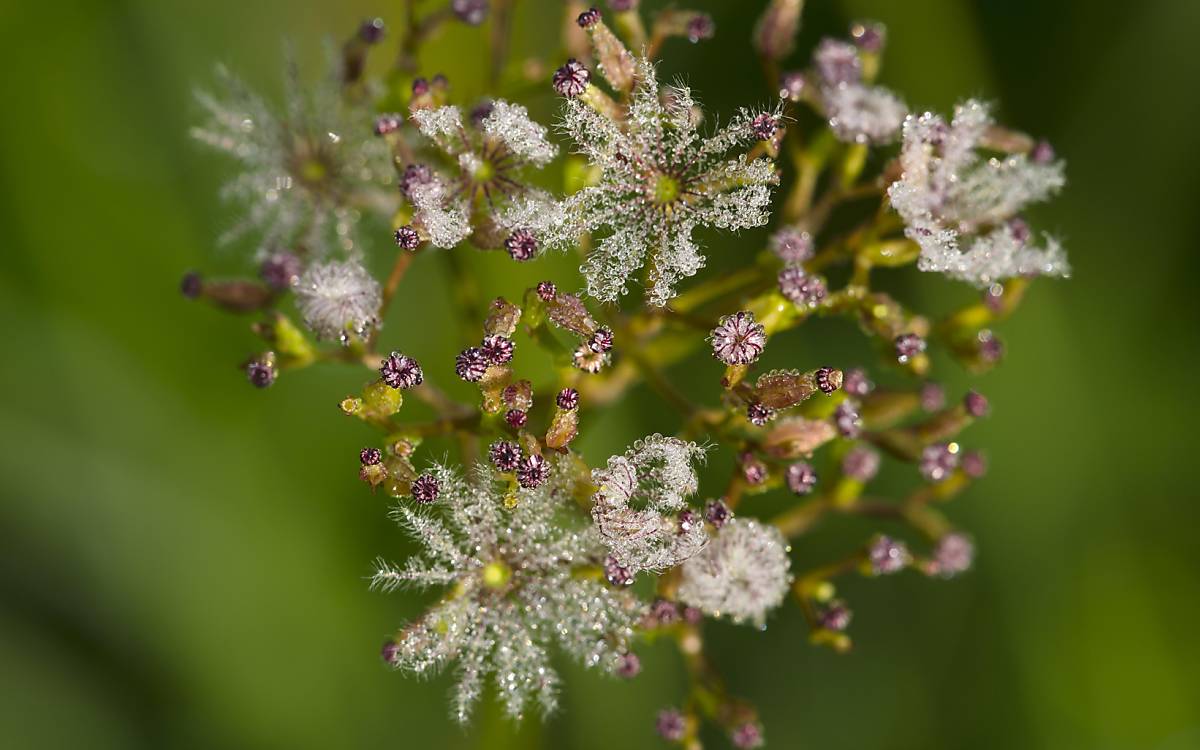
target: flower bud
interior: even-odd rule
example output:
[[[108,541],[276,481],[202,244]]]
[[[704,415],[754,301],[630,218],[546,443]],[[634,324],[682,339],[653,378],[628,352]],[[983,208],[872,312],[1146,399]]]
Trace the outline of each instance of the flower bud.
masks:
[[[794,50],[796,37],[799,27],[803,0],[772,0],[758,20],[753,35],[754,47],[763,58],[777,62],[783,60]]]

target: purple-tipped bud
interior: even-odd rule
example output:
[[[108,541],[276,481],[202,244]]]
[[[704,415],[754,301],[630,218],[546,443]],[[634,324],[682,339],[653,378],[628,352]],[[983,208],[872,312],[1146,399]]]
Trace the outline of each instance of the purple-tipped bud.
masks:
[[[519,429],[525,425],[527,421],[527,412],[520,409],[509,409],[505,415],[505,420],[508,425],[514,429]]]
[[[614,339],[613,332],[608,327],[599,327],[593,334],[588,342],[588,346],[593,352],[602,353],[610,351],[613,347]]]
[[[874,54],[881,52],[886,40],[886,28],[881,24],[870,22],[855,22],[850,29],[850,36],[859,49]]]
[[[694,511],[690,509],[685,509],[679,513],[677,521],[677,529],[680,534],[686,534],[702,522],[701,517]]]
[[[552,301],[557,295],[557,289],[555,284],[550,281],[542,281],[537,284],[536,291],[537,296],[542,300],[546,302]]]
[[[780,83],[779,94],[780,98],[795,102],[799,101],[802,97],[806,87],[806,80],[803,74],[797,71],[790,71],[782,74],[780,78]]]
[[[722,527],[728,520],[731,516],[731,512],[726,504],[723,501],[719,500],[712,500],[706,503],[704,511],[705,519],[714,526],[718,528]]]
[[[571,98],[581,95],[587,88],[590,78],[590,73],[582,64],[572,58],[554,72],[552,80],[553,87],[558,94]]]
[[[198,298],[203,293],[203,281],[201,275],[197,272],[192,271],[185,274],[182,278],[180,284],[180,292],[185,298],[192,299]]]
[[[381,657],[384,662],[390,665],[395,666],[397,662],[399,653],[400,647],[395,641],[389,639],[383,643],[381,650]]]
[[[628,652],[619,656],[619,661],[615,671],[618,676],[627,679],[631,679],[641,672],[641,665],[640,660],[636,653]]]
[[[741,311],[735,314],[722,317],[709,338],[714,356],[719,360],[729,365],[743,365],[752,363],[757,360],[765,347],[766,341],[765,329],[762,325],[755,322],[753,312]]]
[[[430,90],[430,85],[428,80],[422,76],[414,79],[411,85],[411,92],[413,97],[419,97],[428,94]]]
[[[825,283],[820,277],[806,272],[800,266],[788,266],[780,271],[777,278],[780,292],[795,305],[802,309],[811,309],[816,307],[827,297],[827,288]]]
[[[788,466],[785,473],[785,481],[790,491],[797,495],[807,495],[812,492],[818,480],[817,474],[812,466],[805,462],[797,462]]]
[[[472,125],[477,128],[482,127],[483,122],[495,111],[495,103],[491,100],[485,100],[472,108],[469,114],[469,118]]]
[[[981,453],[977,451],[969,451],[962,458],[962,468],[965,474],[974,479],[982,478],[986,473],[987,469],[987,464],[985,456]]]
[[[413,191],[416,187],[430,184],[434,178],[432,170],[426,164],[415,163],[406,166],[399,182],[399,188],[402,194],[408,199],[412,199]]]
[[[843,459],[841,467],[844,474],[848,477],[863,483],[868,482],[877,475],[880,465],[880,454],[870,447],[859,445],[850,450]]]
[[[773,234],[768,240],[771,251],[785,263],[791,265],[797,265],[811,258],[813,254],[813,240],[811,235],[806,231],[793,228],[784,228]]]
[[[746,413],[748,421],[757,426],[762,426],[774,418],[776,412],[758,401],[747,404]]]
[[[975,549],[970,539],[961,533],[953,532],[942,537],[935,550],[932,568],[930,572],[945,577],[950,577],[968,571],[973,564]]]
[[[768,473],[767,466],[760,460],[751,453],[747,452],[740,455],[740,460],[743,478],[748,484],[753,485],[761,484],[767,479]]]
[[[489,457],[494,467],[501,472],[510,473],[516,470],[521,458],[521,450],[518,445],[512,442],[500,440],[492,443],[489,449]]]
[[[686,35],[690,42],[695,43],[712,38],[715,33],[715,25],[711,16],[705,13],[697,13],[688,20],[686,27]],[[760,140],[768,140],[764,138]]]
[[[934,412],[940,410],[945,404],[945,393],[944,389],[940,384],[931,381],[923,384],[919,393],[919,399],[922,409],[927,412]]]
[[[656,718],[656,731],[662,739],[671,742],[679,742],[684,739],[687,729],[687,723],[683,713],[673,708],[660,710]]]
[[[579,406],[580,396],[576,389],[567,387],[561,390],[556,397],[556,403],[559,408],[568,411],[573,411]]]
[[[430,504],[438,499],[440,492],[440,484],[438,479],[430,473],[424,473],[417,477],[412,484],[411,489],[411,497],[417,502],[423,504]]]
[[[678,621],[680,617],[680,612],[678,606],[675,602],[664,599],[658,599],[651,604],[649,611],[649,617],[653,622],[659,626],[668,626]]]
[[[629,569],[619,564],[618,560],[614,557],[610,555],[606,557],[604,565],[604,571],[606,579],[611,585],[621,587],[629,585],[633,583],[634,577]]]
[[[282,291],[289,289],[295,284],[303,270],[300,259],[294,254],[286,252],[277,252],[270,255],[261,262],[259,269],[260,279],[273,290]]]
[[[436,91],[441,91],[443,92],[448,90],[450,85],[448,79],[444,74],[439,72],[440,73],[435,74],[431,80],[431,88]]]
[[[1034,163],[1045,165],[1055,160],[1055,151],[1049,141],[1044,139],[1038,141],[1030,153],[1030,157]]]
[[[842,371],[828,367],[822,367],[815,371],[815,381],[818,388],[824,394],[831,394],[840,388],[845,380]]]
[[[538,244],[535,237],[529,230],[519,229],[512,233],[504,242],[505,247],[512,258],[518,261],[528,261],[536,255]]]
[[[821,41],[814,54],[814,62],[825,86],[834,87],[844,83],[856,83],[861,77],[861,62],[857,48],[853,45],[837,39],[826,38]]]
[[[902,570],[911,560],[911,556],[905,544],[886,536],[882,535],[874,540],[868,550],[868,557],[873,572],[877,575],[890,574]]]
[[[860,368],[855,368],[845,372],[843,383],[843,389],[852,396],[863,397],[869,394],[873,390],[874,385],[869,379],[865,371]]]
[[[380,370],[381,377],[385,384],[395,389],[405,389],[414,387],[423,383],[423,373],[420,366],[414,358],[397,352],[392,352],[382,363]]]
[[[492,364],[499,365],[510,362],[513,358],[515,346],[512,340],[504,336],[498,335],[491,335],[484,338],[480,347],[488,361]]]
[[[1032,232],[1030,227],[1024,219],[1020,217],[1014,217],[1007,221],[1005,225],[1010,235],[1014,241],[1022,245],[1027,244],[1031,236]]]
[[[272,385],[275,381],[278,373],[274,363],[274,357],[268,356],[250,362],[246,367],[246,372],[248,381],[257,388],[266,388]]]
[[[376,120],[374,126],[374,133],[378,136],[385,136],[398,130],[401,126],[403,122],[403,116],[394,113],[380,115]]]
[[[818,614],[818,620],[822,628],[839,632],[846,631],[852,619],[852,612],[841,600],[833,600],[823,607]]]
[[[750,129],[755,138],[761,141],[770,141],[775,135],[779,128],[779,120],[774,114],[768,113],[761,113],[754,117],[749,124]]]
[[[482,379],[489,365],[489,359],[482,349],[475,347],[470,347],[462,352],[456,357],[455,366],[455,373],[462,379],[469,382],[477,382]]]
[[[451,9],[454,15],[462,22],[473,26],[477,26],[483,23],[487,16],[489,7],[488,0],[452,0]]]
[[[730,738],[733,746],[739,750],[750,750],[761,747],[764,743],[762,728],[757,722],[745,722],[734,728],[730,733]]]
[[[544,457],[538,454],[531,454],[519,462],[516,472],[520,486],[527,489],[533,489],[539,487],[548,480],[550,472],[550,466]]]
[[[382,453],[378,448],[368,447],[361,450],[359,455],[361,465],[366,466],[371,466],[380,464],[382,460]]]
[[[928,481],[939,482],[946,479],[959,464],[958,445],[954,443],[942,443],[928,446],[924,449],[920,458],[918,467],[920,472]]]
[[[926,347],[926,342],[922,337],[914,333],[906,333],[900,335],[895,338],[893,343],[896,356],[899,363],[904,364],[925,351]]]
[[[840,436],[850,439],[855,439],[861,434],[862,420],[857,408],[857,403],[851,400],[847,400],[839,404],[834,413],[834,422]]]
[[[363,21],[359,28],[358,35],[361,40],[367,44],[375,44],[383,39],[385,31],[385,26],[382,18],[374,18]]]
[[[991,330],[985,329],[980,331],[977,337],[978,343],[978,350],[980,358],[985,362],[992,363],[998,362],[1003,356],[1004,352],[1004,347],[1002,343]]]
[[[579,14],[576,20],[577,25],[581,28],[586,29],[592,27],[601,20],[601,13],[597,8],[593,7]]]
[[[586,344],[581,344],[576,350],[573,355],[573,363],[575,367],[585,372],[592,373],[598,373],[603,368],[607,361],[606,354],[594,351]]]
[[[409,250],[415,250],[420,244],[420,237],[418,232],[410,225],[405,225],[395,230],[394,235],[394,240],[397,246]]]
[[[1004,304],[1004,294],[1005,290],[1003,284],[998,282],[990,285],[984,290],[981,296],[984,304],[990,311],[997,313],[1002,311]]]
[[[964,398],[963,403],[965,409],[969,415],[975,418],[981,418],[987,415],[989,411],[989,403],[987,398],[981,394],[973,390],[967,392]]]

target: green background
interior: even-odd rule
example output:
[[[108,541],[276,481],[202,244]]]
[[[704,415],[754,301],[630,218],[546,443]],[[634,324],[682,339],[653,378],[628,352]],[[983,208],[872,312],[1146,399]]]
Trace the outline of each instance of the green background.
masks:
[[[241,321],[179,298],[176,281],[186,268],[244,273],[247,249],[214,250],[214,239],[235,217],[215,196],[231,166],[190,142],[186,131],[199,115],[191,94],[222,60],[263,90],[279,93],[281,40],[291,39],[313,72],[324,34],[342,37],[365,15],[398,16],[398,1],[7,2],[0,11],[4,114],[0,116],[0,441],[0,743],[9,748],[657,747],[652,716],[685,690],[679,659],[663,645],[644,650],[644,675],[622,684],[568,666],[563,709],[551,722],[514,728],[488,703],[465,732],[446,719],[447,677],[420,683],[384,670],[375,653],[383,636],[422,606],[422,597],[370,593],[363,579],[374,555],[404,556],[402,537],[356,476],[357,452],[372,436],[334,407],[364,376],[332,365],[286,377],[267,393],[249,388],[235,366],[257,346]],[[1200,3],[1013,0],[812,0],[798,62],[822,33],[841,33],[851,17],[878,17],[890,30],[883,79],[914,105],[944,110],[968,94],[999,100],[1002,120],[1050,138],[1068,162],[1069,190],[1035,217],[1066,240],[1076,271],[1070,282],[1038,282],[1020,313],[1001,328],[1010,357],[979,383],[995,412],[966,438],[989,453],[992,473],[949,509],[981,548],[976,571],[950,583],[907,576],[847,583],[857,649],[846,657],[810,647],[794,605],[773,618],[766,633],[720,624],[708,628],[715,658],[735,691],[757,701],[774,748],[1200,748],[1198,495],[1186,464],[1194,458],[1195,301],[1200,99],[1195,94]],[[705,45],[669,44],[664,72],[685,75],[712,112],[768,101],[746,40],[760,3],[696,3],[716,16],[718,37]],[[418,262],[389,318],[384,342],[413,352],[442,383],[459,341],[440,263]],[[676,425],[651,394],[640,391],[593,423],[581,449],[595,460],[640,435]],[[479,93],[481,32],[458,27],[443,36],[425,61],[468,97]],[[773,364],[813,357],[839,363],[865,352],[851,328],[815,327],[772,346]],[[571,284],[573,263],[563,258],[517,269],[503,257],[468,255],[488,294],[511,294],[544,275]],[[531,53],[559,24],[558,2],[521,2],[516,50]],[[796,544],[797,565],[812,564],[862,539],[863,529],[832,527]],[[902,276],[895,284],[923,309],[943,309],[967,295],[953,284]],[[673,374],[689,392],[712,396],[717,367],[702,356]],[[737,248],[762,246],[763,232],[708,239],[714,274]],[[719,488],[727,457],[717,456],[708,488]],[[532,108],[545,121],[552,100],[541,94]],[[945,367],[953,395],[965,380]],[[380,268],[394,249],[379,243]]]

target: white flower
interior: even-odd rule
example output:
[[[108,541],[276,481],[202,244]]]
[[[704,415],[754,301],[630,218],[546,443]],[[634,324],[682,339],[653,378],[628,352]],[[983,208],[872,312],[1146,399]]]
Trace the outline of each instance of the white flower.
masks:
[[[642,571],[658,571],[674,566],[698,553],[707,542],[707,535],[698,515],[683,523],[675,513],[687,509],[687,499],[698,490],[698,480],[693,463],[703,459],[704,450],[696,444],[655,434],[637,442],[622,456],[610,457],[606,468],[592,471],[592,482],[597,485],[592,514],[601,538],[618,564],[634,575]]]
[[[536,489],[520,489],[510,510],[505,501],[505,489],[489,470],[481,468],[468,480],[449,468],[439,467],[432,471],[440,486],[439,497],[429,510],[402,504],[395,508],[394,517],[426,551],[422,556],[411,558],[401,567],[380,562],[372,585],[389,591],[404,587],[452,586],[442,600],[399,634],[392,663],[401,669],[428,675],[457,660],[458,681],[453,698],[453,712],[458,721],[466,721],[490,673],[509,716],[519,718],[530,700],[536,700],[544,713],[554,710],[559,679],[550,662],[550,649],[555,642],[586,665],[616,669],[626,648],[639,607],[628,591],[619,591],[587,577],[575,575],[576,569],[601,561],[604,551],[592,527],[570,523],[564,512],[571,488],[565,473],[556,470],[549,481]]]
[[[1031,275],[1069,276],[1070,268],[1059,242],[1047,237],[1045,248],[1032,245],[1026,230],[1010,223],[1026,205],[1046,199],[1064,186],[1063,162],[1038,163],[1021,154],[1000,155],[984,158],[978,152],[993,121],[986,105],[973,100],[957,107],[951,124],[931,112],[905,119],[901,154],[902,178],[889,187],[889,199],[906,224],[905,234],[922,248],[917,267],[927,271],[936,271],[981,287],[1008,277]]]
[[[287,65],[284,113],[277,115],[263,99],[223,67],[217,70],[223,96],[200,92],[196,96],[208,115],[205,124],[192,129],[193,137],[239,161],[243,170],[222,187],[222,197],[241,204],[246,214],[221,240],[226,243],[253,231],[259,234],[263,254],[279,247],[301,246],[319,257],[336,249],[354,253],[361,245],[357,230],[360,206],[386,200],[393,176],[387,144],[372,135],[371,113],[365,108],[350,104],[341,95],[341,68],[336,63],[317,87],[303,87],[294,64]]]
[[[674,87],[664,104],[652,64],[644,59],[638,62],[636,83],[625,120],[617,124],[573,97],[566,100],[563,127],[590,163],[601,171],[598,184],[587,186],[553,206],[543,197],[500,220],[507,226],[531,230],[547,248],[563,249],[575,245],[581,233],[604,232],[582,269],[590,296],[611,303],[627,292],[639,268],[648,267],[647,300],[661,306],[675,295],[675,283],[697,273],[706,261],[691,236],[695,227],[707,226],[734,231],[767,223],[771,187],[779,181],[773,163],[765,157],[749,161],[745,153],[730,153],[757,142],[751,124],[755,114],[743,109],[730,124],[707,139],[700,137],[693,114],[694,102],[687,87]]]
[[[778,529],[747,518],[734,518],[726,523],[705,550],[683,564],[681,581],[678,593],[680,601],[713,616],[727,615],[735,622],[751,621],[761,626],[768,612],[778,606],[786,596],[791,580],[787,544]]]
[[[301,276],[294,288],[297,298],[297,304],[307,326],[320,338],[337,338],[346,344],[352,334],[363,338],[378,322],[378,312],[381,302],[380,286],[361,264],[353,261],[314,264]]]

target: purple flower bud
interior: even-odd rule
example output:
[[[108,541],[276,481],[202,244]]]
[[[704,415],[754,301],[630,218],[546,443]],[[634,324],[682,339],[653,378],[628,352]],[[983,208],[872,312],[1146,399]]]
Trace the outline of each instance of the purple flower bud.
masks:
[[[756,722],[746,722],[734,728],[730,733],[730,738],[733,745],[740,750],[751,750],[762,746],[764,742],[761,726]]]
[[[588,342],[588,347],[593,351],[599,353],[609,352],[612,349],[614,340],[613,332],[608,327],[599,327],[593,334]]]
[[[863,51],[876,54],[882,51],[886,38],[886,29],[882,24],[867,22],[856,22],[851,26],[850,35],[856,45]]]
[[[944,577],[950,577],[965,572],[971,568],[974,558],[974,546],[970,539],[961,533],[953,532],[942,537],[934,551],[933,572]]]
[[[994,313],[1002,311],[1004,298],[1004,286],[1000,283],[993,283],[985,289],[982,295],[983,302],[988,309]]]
[[[702,522],[701,518],[696,512],[690,509],[685,509],[679,513],[677,526],[679,534],[685,534]]]
[[[743,365],[753,363],[761,355],[766,343],[765,327],[756,323],[753,313],[742,311],[735,314],[722,317],[709,338],[714,356],[719,360],[729,365]]]
[[[606,557],[604,565],[604,571],[606,579],[611,585],[621,587],[629,585],[633,583],[634,577],[629,569],[619,564],[615,557],[610,555]]]
[[[861,61],[855,46],[840,40],[828,38],[822,40],[814,54],[814,61],[824,84],[833,88],[844,83],[856,83],[861,77]]]
[[[515,346],[511,339],[500,335],[491,335],[484,338],[480,347],[488,361],[492,364],[499,365],[510,362],[513,358]]]
[[[546,302],[552,301],[556,297],[557,293],[556,285],[550,281],[542,281],[537,284],[536,291],[537,296],[542,300]]]
[[[382,460],[382,452],[377,448],[369,447],[363,448],[360,452],[360,463],[364,466],[371,466],[380,464]]]
[[[987,415],[989,411],[989,403],[987,398],[977,392],[972,390],[967,392],[964,398],[963,403],[965,409],[969,415],[975,418],[981,418]]]
[[[423,96],[429,93],[430,87],[429,81],[423,77],[419,77],[414,79],[411,85],[411,92],[413,97]]]
[[[771,235],[768,242],[771,251],[785,263],[792,265],[799,264],[811,258],[813,254],[813,241],[811,236],[808,232],[792,228],[784,228]]]
[[[672,601],[664,599],[658,599],[650,605],[649,616],[658,626],[667,626],[676,622],[680,617],[680,612],[676,603]]]
[[[403,122],[403,117],[395,113],[389,113],[378,116],[374,125],[374,134],[378,136],[385,136],[398,130],[401,126]]]
[[[762,426],[774,418],[775,414],[773,410],[756,401],[749,404],[746,409],[747,419],[753,424],[757,426]]]
[[[489,365],[489,359],[482,349],[475,347],[470,347],[456,356],[455,369],[456,374],[462,379],[469,382],[478,382],[483,378]]]
[[[423,372],[416,360],[406,355],[393,351],[382,363],[379,371],[385,384],[395,389],[405,389],[414,387],[423,383]]]
[[[509,473],[515,471],[521,458],[521,450],[516,443],[500,440],[491,444],[489,448],[489,457],[494,467],[501,472]]]
[[[512,258],[518,261],[528,261],[536,255],[538,244],[532,233],[524,229],[519,229],[512,233],[504,242],[505,247]]]
[[[812,492],[818,480],[815,470],[811,465],[805,462],[797,462],[788,466],[785,473],[785,480],[790,491],[797,495],[807,495]]]
[[[266,388],[270,386],[274,383],[277,376],[277,372],[272,357],[265,357],[263,358],[254,360],[247,365],[246,370],[247,378],[251,384],[258,388]]]
[[[824,282],[820,277],[806,273],[800,266],[788,266],[780,271],[777,278],[780,292],[800,309],[812,309],[819,305],[828,293]]]
[[[780,98],[796,102],[800,100],[806,87],[806,80],[803,74],[797,71],[789,71],[782,74],[780,78],[780,85],[779,94]]]
[[[440,493],[440,484],[438,479],[430,473],[424,473],[417,477],[412,484],[410,492],[413,499],[417,502],[423,504],[430,504],[437,500]]]
[[[578,407],[580,398],[578,391],[569,387],[561,390],[556,397],[556,403],[559,408],[568,411],[574,410]]]
[[[545,458],[538,454],[531,454],[519,462],[516,472],[518,481],[521,487],[528,489],[533,489],[539,487],[549,479],[550,467]]]
[[[589,71],[578,61],[573,58],[567,61],[564,65],[557,69],[553,75],[552,82],[555,91],[561,95],[570,98],[578,97],[586,90],[590,77]]]
[[[413,192],[416,187],[430,184],[434,178],[432,170],[426,164],[415,163],[406,166],[399,182],[399,188],[402,194],[411,201]]]
[[[492,114],[495,109],[494,101],[489,100],[485,100],[471,109],[469,116],[470,121],[474,127],[478,128],[482,127],[483,122]]]
[[[835,425],[840,435],[849,439],[855,439],[861,434],[862,420],[857,408],[857,404],[851,400],[847,400],[839,404],[834,413],[834,419]]]
[[[692,625],[696,625],[702,622],[704,616],[703,611],[695,607],[687,606],[683,610],[683,618],[685,622]]]
[[[905,567],[911,561],[911,556],[905,544],[880,534],[874,541],[868,549],[868,555],[872,570],[877,575],[889,574],[897,572]]]
[[[579,14],[576,20],[578,26],[585,29],[594,25],[601,20],[601,15],[599,9],[592,7],[587,10]]]
[[[927,412],[934,412],[940,410],[945,405],[945,393],[944,389],[940,384],[931,381],[923,384],[919,393],[919,398],[922,409]]]
[[[703,13],[697,13],[688,20],[686,27],[686,35],[690,42],[695,43],[712,38],[715,33],[715,25],[710,15]]]
[[[827,395],[832,393],[842,386],[844,380],[843,373],[839,370],[828,367],[822,367],[815,371],[815,381],[818,388],[821,392]]]
[[[200,296],[203,291],[203,280],[199,273],[193,271],[185,274],[182,278],[180,284],[180,292],[185,298],[194,299]]]
[[[731,512],[726,504],[723,501],[719,500],[712,500],[706,503],[704,512],[706,520],[714,526],[718,528],[722,527],[731,516]]]
[[[440,73],[435,74],[431,80],[431,86],[434,90],[445,91],[449,89],[449,82],[447,77],[444,74]]]
[[[751,485],[757,485],[763,483],[767,478],[768,471],[765,464],[751,453],[747,452],[740,455],[740,460],[743,477],[746,482]]]
[[[389,639],[383,643],[381,650],[381,657],[384,662],[394,667],[397,662],[400,646],[394,641]]]
[[[928,446],[924,449],[920,458],[918,467],[920,472],[928,481],[939,482],[946,479],[958,465],[959,458],[957,444],[951,443],[942,443]]]
[[[607,359],[606,355],[595,351],[585,344],[581,344],[576,350],[573,355],[573,365],[582,371],[595,374],[600,371],[606,363]]]
[[[1028,243],[1032,233],[1028,224],[1022,217],[1014,217],[1008,221],[1005,225],[1010,235],[1015,242],[1023,245]]]
[[[998,362],[1003,356],[1004,352],[1004,347],[1002,343],[991,330],[985,329],[979,332],[977,337],[978,343],[978,350],[980,358],[985,362],[992,363]]]
[[[616,670],[616,674],[621,677],[627,679],[635,677],[641,670],[641,665],[640,660],[636,653],[628,652],[621,655]]]
[[[842,463],[842,471],[846,476],[863,483],[868,482],[876,476],[880,466],[880,455],[870,447],[860,445],[853,448],[844,457]]]
[[[488,0],[452,0],[451,7],[453,14],[462,22],[472,26],[477,26],[483,23],[488,13],[489,5]]]
[[[1051,144],[1047,140],[1043,139],[1038,141],[1031,151],[1030,156],[1034,163],[1044,165],[1054,161],[1056,154]]]
[[[755,138],[761,141],[770,141],[775,135],[779,127],[779,123],[778,119],[774,114],[768,113],[761,113],[754,117],[749,124],[750,129]]]
[[[977,479],[982,477],[986,474],[987,468],[987,464],[985,456],[981,453],[977,451],[969,451],[962,458],[962,469],[970,478]]]
[[[505,420],[508,425],[514,429],[519,429],[525,425],[527,421],[527,412],[520,409],[509,409],[505,415]]]
[[[671,742],[678,742],[684,739],[687,729],[687,723],[683,713],[673,708],[660,710],[656,718],[656,731],[662,739]]]
[[[259,268],[259,276],[266,285],[277,291],[283,291],[291,288],[294,283],[298,280],[303,270],[300,259],[294,254],[286,252],[277,252],[270,255],[263,260]]]
[[[845,372],[843,383],[843,389],[849,394],[853,396],[862,397],[869,395],[875,386],[869,379],[865,371],[860,368],[855,368]]]
[[[839,632],[846,630],[852,620],[852,612],[844,603],[838,600],[833,600],[823,607],[818,614],[818,620],[822,628]]]
[[[926,347],[926,342],[922,337],[914,333],[907,333],[897,336],[894,340],[894,347],[898,362],[904,364],[925,351]]]
[[[360,39],[367,44],[375,44],[382,40],[385,30],[384,21],[380,18],[374,18],[363,21],[359,28],[358,34]]]
[[[394,235],[394,240],[397,246],[409,250],[415,250],[420,244],[420,237],[417,231],[410,225],[405,225],[395,230]]]

